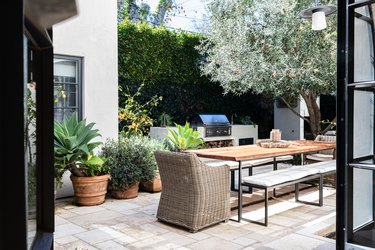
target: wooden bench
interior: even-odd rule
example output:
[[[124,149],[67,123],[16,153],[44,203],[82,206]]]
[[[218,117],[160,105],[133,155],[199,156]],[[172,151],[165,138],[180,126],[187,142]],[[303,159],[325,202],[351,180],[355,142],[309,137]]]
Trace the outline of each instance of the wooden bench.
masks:
[[[323,176],[334,173],[336,170],[336,160],[325,162],[320,162],[307,165],[298,166],[294,166],[290,168],[278,170],[256,175],[246,177],[242,178],[241,186],[246,186],[250,188],[255,188],[264,190],[265,193],[264,198],[265,214],[264,223],[252,220],[246,219],[253,223],[260,224],[266,226],[268,225],[268,192],[273,189],[289,185],[295,185],[295,201],[307,204],[319,206],[323,206]],[[319,179],[319,198],[318,203],[303,201],[299,199],[299,183],[312,180],[314,179]],[[239,221],[241,220],[242,214],[240,214]]]

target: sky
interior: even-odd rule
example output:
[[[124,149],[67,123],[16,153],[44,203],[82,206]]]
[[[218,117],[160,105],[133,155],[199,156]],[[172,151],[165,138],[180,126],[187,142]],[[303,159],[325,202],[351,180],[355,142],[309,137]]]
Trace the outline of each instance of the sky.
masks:
[[[202,25],[202,23],[205,18],[205,9],[203,1],[199,0],[174,0],[178,8],[168,15],[169,18],[165,25],[173,29],[181,29],[183,30],[197,32]],[[149,4],[151,8],[151,12],[155,12],[156,7],[159,0],[145,0],[145,2]]]

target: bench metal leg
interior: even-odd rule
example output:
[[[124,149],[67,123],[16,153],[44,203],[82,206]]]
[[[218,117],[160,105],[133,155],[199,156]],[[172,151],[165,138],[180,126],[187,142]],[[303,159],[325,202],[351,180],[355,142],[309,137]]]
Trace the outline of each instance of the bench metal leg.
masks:
[[[319,182],[319,206],[323,206],[323,175],[320,175]]]
[[[266,187],[265,192],[265,214],[264,225],[267,226],[268,226],[268,190]]]
[[[273,157],[273,169],[274,171],[278,170],[276,158],[277,157]],[[276,188],[274,188],[273,191],[273,196],[276,197],[277,197],[276,192]]]
[[[295,186],[295,201],[298,202],[299,200],[299,183],[296,183]]]
[[[230,170],[231,176],[231,190],[236,191],[235,188],[235,170],[231,171]]]
[[[321,206],[323,206],[323,176],[321,175],[317,178],[319,178],[319,198],[318,203],[306,201],[299,200],[299,183],[295,183],[295,201],[298,202],[310,205]]]

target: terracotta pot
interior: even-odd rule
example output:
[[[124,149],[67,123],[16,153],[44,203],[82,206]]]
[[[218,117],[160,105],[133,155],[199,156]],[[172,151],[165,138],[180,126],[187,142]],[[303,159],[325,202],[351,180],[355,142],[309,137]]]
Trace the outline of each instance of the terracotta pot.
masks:
[[[111,195],[113,198],[120,199],[128,199],[135,198],[138,196],[139,182],[137,182],[134,184],[124,189],[112,189],[111,191]]]
[[[75,196],[75,203],[78,205],[87,206],[98,205],[104,203],[108,185],[109,175],[105,175],[89,177],[79,177],[71,175],[70,178],[72,182]]]
[[[155,177],[150,181],[141,182],[140,185],[140,190],[150,192],[160,192],[162,189],[162,185],[159,173],[157,173]]]

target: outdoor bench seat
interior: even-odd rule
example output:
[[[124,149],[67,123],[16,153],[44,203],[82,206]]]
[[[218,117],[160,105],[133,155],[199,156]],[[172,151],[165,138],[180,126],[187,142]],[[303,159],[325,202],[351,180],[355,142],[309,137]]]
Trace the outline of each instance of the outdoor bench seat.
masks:
[[[274,168],[275,171],[277,169],[277,165],[275,165],[279,162],[284,162],[293,160],[293,156],[291,155],[286,155],[284,156],[271,157],[267,158],[250,160],[242,161],[241,164],[242,169],[249,169],[249,175],[252,175],[252,168],[254,167],[258,167],[263,166],[269,164],[275,163]],[[234,186],[235,181],[234,172],[234,171],[238,170],[239,163],[235,161],[228,161],[217,160],[213,161],[206,161],[205,164],[212,167],[216,167],[224,165],[226,165],[230,166],[231,176],[231,188],[232,190],[236,190]]]
[[[250,221],[259,224],[267,226],[268,224],[268,191],[272,189],[289,185],[295,184],[295,201],[312,205],[323,206],[323,175],[334,173],[336,170],[336,160],[330,160],[332,161],[313,163],[308,165],[296,166],[290,167],[292,168],[278,170],[256,175],[244,177],[241,183],[242,186],[246,186],[250,188],[255,188],[264,190],[265,194],[264,203],[265,201],[265,214],[264,223],[256,221],[248,220]],[[299,200],[299,183],[306,181],[312,180],[315,179],[319,179],[319,198],[318,203],[303,201]],[[241,220],[242,215],[241,213],[239,220]]]

